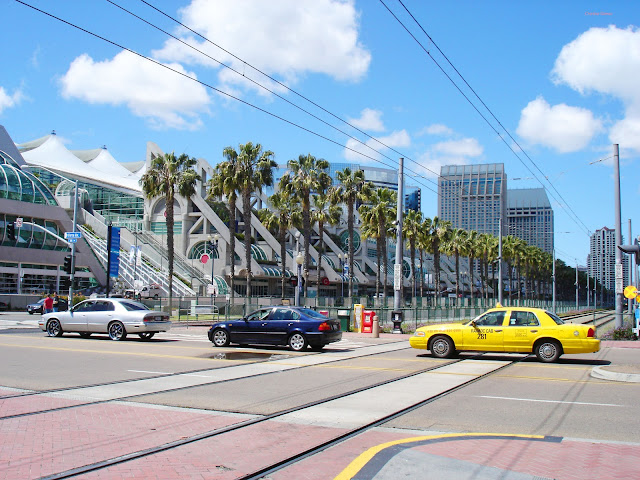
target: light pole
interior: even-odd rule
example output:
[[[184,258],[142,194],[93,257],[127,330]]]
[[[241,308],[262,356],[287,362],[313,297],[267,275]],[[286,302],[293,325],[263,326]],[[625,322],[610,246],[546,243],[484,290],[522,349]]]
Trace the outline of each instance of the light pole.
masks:
[[[340,273],[341,281],[341,296],[344,297],[344,271],[343,273],[344,267],[345,254],[339,253],[338,258],[340,262],[341,274]]]
[[[297,265],[297,281],[295,293],[295,305],[300,307],[300,298],[301,276],[301,265],[304,260],[301,255],[299,249],[300,237],[300,233],[298,230],[295,234],[296,244],[296,254],[295,261]]]
[[[208,238],[211,249],[210,260],[211,258],[211,298],[212,314],[213,312],[213,300],[215,287],[214,286],[214,252],[217,252],[218,244],[220,236],[217,232],[214,236],[209,235]]]

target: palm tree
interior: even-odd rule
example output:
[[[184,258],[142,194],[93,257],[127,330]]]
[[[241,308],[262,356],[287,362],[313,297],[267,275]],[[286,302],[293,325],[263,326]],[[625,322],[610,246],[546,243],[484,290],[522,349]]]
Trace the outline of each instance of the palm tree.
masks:
[[[519,246],[519,243],[517,238],[511,235],[509,235],[503,238],[502,252],[502,256],[507,265],[509,276],[509,299],[511,304],[513,289],[513,266],[516,260],[517,256],[517,250]]]
[[[420,230],[422,226],[422,212],[411,210],[404,216],[403,223],[403,237],[409,242],[411,265],[412,277],[411,281],[412,289],[411,291],[414,298],[416,295],[416,270],[415,265],[416,243],[420,234]]]
[[[436,216],[434,216],[431,222],[431,229],[428,233],[429,240],[426,242],[430,247],[430,251],[433,255],[434,261],[434,298],[436,302],[438,301],[440,292],[440,258],[441,244],[445,241],[451,230],[451,223],[447,221],[442,221]]]
[[[269,197],[270,206],[275,210],[264,208],[257,213],[260,220],[270,231],[274,232],[280,244],[281,272],[281,283],[282,295],[284,298],[286,279],[286,235],[290,228],[301,226],[301,212],[300,205],[283,190],[280,190]]]
[[[305,155],[300,155],[297,160],[288,160],[287,165],[289,171],[280,179],[280,187],[286,190],[289,195],[297,197],[300,201],[302,209],[304,244],[305,251],[303,267],[305,284],[305,297],[308,283],[308,277],[310,265],[311,221],[311,193],[326,191],[331,184],[331,178],[328,173],[329,161],[322,159],[318,159],[310,154]]]
[[[176,193],[183,197],[189,198],[194,195],[196,182],[201,178],[193,168],[196,164],[196,160],[183,154],[177,157],[172,153],[162,155],[152,155],[150,167],[140,180],[143,192],[148,197],[155,197],[160,196],[164,197],[166,208],[166,221],[169,276],[168,280],[169,300],[169,309],[172,310],[173,283],[174,235],[174,202]]]
[[[484,291],[485,302],[488,304],[489,298],[489,265],[497,258],[498,240],[493,234],[483,233],[479,235],[479,250],[481,254],[480,258],[481,264],[480,268],[481,272],[481,279]]]
[[[479,235],[477,231],[473,230],[468,232],[467,240],[465,250],[468,258],[469,264],[469,270],[470,280],[469,278],[470,297],[473,302],[474,296],[474,276],[475,264],[474,260],[480,255],[479,246]]]
[[[424,261],[424,252],[431,252],[431,238],[429,232],[431,231],[432,219],[425,216],[421,225],[420,226],[419,233],[416,244],[420,252],[420,265],[421,279],[420,296],[424,297],[425,276]]]
[[[465,246],[467,236],[467,232],[463,229],[457,228],[452,230],[450,235],[443,244],[443,249],[448,256],[454,256],[455,260],[456,295],[457,302],[459,301],[460,295],[459,281],[460,271],[459,260]]]
[[[237,179],[235,174],[237,161],[237,154],[232,150],[228,151],[224,149],[223,154],[227,160],[217,165],[214,173],[208,183],[208,198],[221,198],[226,197],[229,214],[228,226],[230,235],[229,236],[228,262],[230,266],[230,293],[231,305],[234,301],[235,291],[235,253],[236,213],[237,193],[240,186],[236,183]]]
[[[251,196],[257,191],[261,191],[263,186],[271,186],[273,182],[273,168],[277,167],[277,163],[272,158],[274,154],[270,151],[263,151],[261,145],[249,143],[239,145],[239,153],[231,147],[226,147],[224,151],[225,158],[233,157],[236,159],[233,174],[235,178],[233,181],[242,197],[244,229],[244,239],[246,274],[246,292],[247,300],[250,304],[251,292],[251,279],[252,275],[251,262],[252,257],[251,253],[251,219],[252,215],[251,202]]]
[[[376,280],[376,297],[379,293],[379,286],[382,285],[383,297],[386,298],[388,263],[387,247],[388,227],[395,217],[396,211],[397,193],[387,188],[380,188],[376,189],[372,189],[364,204],[358,208],[363,224],[362,232],[363,238],[373,238],[376,242],[377,265]]]
[[[342,213],[342,208],[335,203],[326,192],[318,193],[312,196],[312,205],[311,220],[314,225],[317,221],[319,236],[318,250],[319,260],[317,270],[318,274],[317,279],[318,297],[321,284],[322,258],[324,251],[324,224],[335,225],[339,223]]]
[[[333,187],[331,195],[337,201],[344,202],[347,206],[348,251],[349,273],[349,297],[353,298],[353,284],[354,248],[353,244],[354,232],[354,225],[355,205],[358,200],[365,201],[370,195],[373,185],[366,181],[363,170],[352,171],[348,167],[343,170],[336,172],[336,176],[340,184]]]

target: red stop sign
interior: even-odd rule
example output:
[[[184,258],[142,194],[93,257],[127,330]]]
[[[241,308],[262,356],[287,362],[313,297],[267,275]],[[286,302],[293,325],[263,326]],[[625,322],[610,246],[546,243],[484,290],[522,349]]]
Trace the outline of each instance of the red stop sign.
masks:
[[[206,264],[209,260],[209,255],[205,253],[201,255],[200,260],[201,263]]]

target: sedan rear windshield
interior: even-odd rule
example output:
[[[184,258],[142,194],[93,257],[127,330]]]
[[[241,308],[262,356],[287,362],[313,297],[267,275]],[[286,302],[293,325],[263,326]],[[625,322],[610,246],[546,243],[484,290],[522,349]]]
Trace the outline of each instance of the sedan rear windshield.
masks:
[[[149,308],[142,304],[133,302],[120,302],[120,303],[125,309],[129,311],[144,310],[149,310]]]
[[[306,308],[303,308],[299,311],[303,314],[309,317],[314,318],[322,319],[326,320],[327,318],[326,316],[314,310]]]
[[[545,311],[546,314],[554,320],[556,324],[561,325],[563,325],[565,322],[555,314],[548,311]]]

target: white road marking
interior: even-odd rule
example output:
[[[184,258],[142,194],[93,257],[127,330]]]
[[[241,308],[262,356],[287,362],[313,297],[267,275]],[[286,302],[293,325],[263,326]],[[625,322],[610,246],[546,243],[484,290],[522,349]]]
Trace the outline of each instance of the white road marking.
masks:
[[[580,402],[576,402],[553,400],[532,399],[518,398],[505,397],[493,396],[476,396],[479,398],[484,398],[504,400],[526,401],[529,402],[552,403],[563,404],[584,405],[593,406],[598,406],[621,407],[625,407],[624,405],[612,404],[598,403]]]
[[[173,372],[165,372],[151,371],[133,370],[127,370],[128,372],[139,373],[159,374],[173,374]]]

